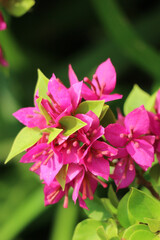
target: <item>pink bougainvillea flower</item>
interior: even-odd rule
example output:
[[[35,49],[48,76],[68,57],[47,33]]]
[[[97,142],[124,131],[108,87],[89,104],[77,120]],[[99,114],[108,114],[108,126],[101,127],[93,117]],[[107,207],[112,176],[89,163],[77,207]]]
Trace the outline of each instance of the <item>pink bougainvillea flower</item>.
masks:
[[[98,117],[91,111],[90,111],[86,114],[77,114],[76,117],[87,123],[87,125],[79,130],[78,129],[77,137],[83,144],[78,150],[78,155],[80,159],[80,163],[84,165],[86,169],[88,169],[92,174],[96,176],[100,176],[107,180],[108,180],[109,174],[109,163],[107,159],[104,157],[109,158],[117,154],[117,150],[114,148],[108,145],[107,143],[99,141],[97,140],[100,138],[104,135],[104,129],[100,124]]]
[[[160,164],[160,90],[158,90],[155,103],[155,109],[156,113],[150,112],[148,112],[148,114],[150,121],[150,130],[151,134],[155,135],[155,145],[154,143],[155,152],[157,156],[159,162]]]
[[[121,158],[117,163],[114,170],[113,174],[110,175],[111,178],[114,179],[115,183],[117,186],[117,190],[119,189],[128,187],[133,181],[135,177],[135,168],[134,163],[132,158],[129,155],[124,158]]]
[[[109,143],[114,146],[120,148],[125,148],[129,155],[133,158],[135,162],[145,169],[149,167],[151,167],[152,163],[154,160],[154,150],[153,146],[155,139],[155,137],[150,135],[146,136],[144,135],[148,134],[149,128],[149,120],[147,112],[144,108],[145,107],[141,106],[128,114],[125,118],[124,122],[124,126],[121,125],[117,123],[108,125],[105,130],[105,136]]]
[[[41,129],[49,127],[54,127],[58,126],[58,123],[60,119],[64,116],[70,115],[75,111],[81,100],[81,94],[82,82],[77,82],[79,83],[74,84],[68,89],[61,83],[59,79],[56,78],[54,73],[48,83],[48,92],[46,96],[48,95],[50,99],[50,101],[47,99],[42,98],[41,103],[40,101],[40,106],[38,106],[37,101],[39,99],[38,92],[36,95],[34,99],[35,105],[35,107],[31,107],[23,108],[14,113],[13,116],[19,120],[22,123],[28,127],[33,128],[33,127],[37,127]],[[48,123],[47,120],[44,116],[40,110],[41,106],[45,111],[49,119]]]
[[[41,180],[44,180],[49,186],[62,167],[63,165],[61,153],[54,150],[53,149],[51,145],[52,144],[42,143],[37,143],[36,146],[32,147],[21,159],[20,162],[27,163],[35,162],[34,163],[30,170],[33,171],[39,175]]]
[[[87,145],[89,145],[99,138],[103,135],[104,135],[104,129],[100,124],[99,118],[91,111],[90,111],[86,114],[77,114],[76,117],[83,121],[87,123],[87,125],[79,130],[77,134],[78,139],[82,142]]]
[[[90,85],[92,87],[90,88],[85,84],[83,84],[82,93],[82,97],[86,100],[105,100],[105,102],[123,98],[122,97],[122,95],[118,94],[109,94],[115,89],[116,83],[116,73],[115,69],[110,60],[111,59],[107,59],[106,61],[100,64],[96,70],[95,74],[93,76],[92,82],[90,79],[86,77],[84,78],[84,82]],[[78,82],[78,79],[71,66],[70,64],[69,66],[69,77],[70,83],[71,85]]]

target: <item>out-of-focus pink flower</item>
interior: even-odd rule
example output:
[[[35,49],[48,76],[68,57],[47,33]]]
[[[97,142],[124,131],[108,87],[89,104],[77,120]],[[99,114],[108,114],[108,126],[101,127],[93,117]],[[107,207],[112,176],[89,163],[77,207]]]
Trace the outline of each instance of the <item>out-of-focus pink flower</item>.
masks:
[[[100,64],[96,70],[95,75],[94,73],[92,81],[88,79],[90,78],[85,77],[84,80],[84,82],[90,85],[91,88],[90,88],[85,84],[83,84],[82,91],[82,97],[86,100],[105,100],[105,102],[123,98],[122,97],[122,95],[118,94],[109,94],[115,89],[116,83],[116,72],[114,67],[112,64],[110,59],[107,59],[107,60]],[[78,82],[78,79],[71,66],[70,64],[69,67],[69,78],[71,86],[74,83]]]
[[[9,66],[8,65],[8,63],[5,59],[3,55],[3,52],[1,46],[0,47],[0,64],[5,67]],[[5,30],[7,28],[7,24],[5,22],[1,12],[0,13],[0,31]]]

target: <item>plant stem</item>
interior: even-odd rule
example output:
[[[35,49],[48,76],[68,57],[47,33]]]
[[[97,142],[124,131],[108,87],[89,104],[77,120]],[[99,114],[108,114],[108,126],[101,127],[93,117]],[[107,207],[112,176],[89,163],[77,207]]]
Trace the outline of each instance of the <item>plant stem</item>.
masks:
[[[136,173],[138,180],[138,184],[145,186],[151,193],[156,199],[160,200],[160,196],[154,189],[151,183],[144,178],[143,173],[141,175],[140,173],[137,169],[136,171]]]

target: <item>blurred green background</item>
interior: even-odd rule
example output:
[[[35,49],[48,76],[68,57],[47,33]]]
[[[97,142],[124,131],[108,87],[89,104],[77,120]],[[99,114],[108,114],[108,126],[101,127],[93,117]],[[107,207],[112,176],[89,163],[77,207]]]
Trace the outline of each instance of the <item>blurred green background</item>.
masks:
[[[14,138],[23,125],[13,118],[12,113],[22,107],[33,106],[33,95],[37,77],[37,68],[40,68],[43,73],[49,78],[53,72],[68,86],[68,64],[71,63],[80,81],[85,76],[89,76],[96,68],[100,63],[110,57],[112,62],[116,69],[117,75],[117,84],[115,92],[123,94],[124,98],[109,104],[116,113],[116,107],[123,108],[123,102],[135,83],[145,90],[151,93],[159,87],[160,75],[160,1],[130,0],[131,1],[120,0],[91,0],[87,1],[83,0],[79,1],[69,0],[51,1],[37,0],[35,5],[27,14],[19,18],[11,17],[4,11],[4,16],[8,26],[7,30],[0,33],[0,42],[10,66],[7,68],[0,67],[0,240],[30,240],[34,239],[45,240],[71,240],[76,223],[86,217],[81,209],[73,205],[71,201],[67,210],[62,208],[62,202],[53,206],[44,207],[43,187],[38,178],[34,173],[28,171],[29,165],[18,163],[20,156],[4,166],[4,161],[9,151]],[[107,190],[98,190],[103,196],[107,196]]]

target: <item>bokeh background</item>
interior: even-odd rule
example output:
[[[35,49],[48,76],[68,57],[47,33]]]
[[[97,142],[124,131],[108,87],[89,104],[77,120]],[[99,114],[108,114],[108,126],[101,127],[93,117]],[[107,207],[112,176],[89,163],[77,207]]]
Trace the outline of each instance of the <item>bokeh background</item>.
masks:
[[[5,159],[11,147],[13,140],[18,132],[23,126],[13,118],[12,113],[22,107],[33,106],[33,97],[34,89],[37,79],[37,69],[39,68],[49,79],[53,72],[68,86],[68,64],[71,63],[80,81],[85,76],[91,76],[98,65],[109,57],[116,68],[117,76],[117,84],[115,92],[125,95],[123,99],[109,103],[113,111],[116,112],[116,107],[123,109],[123,104],[134,83],[136,83],[147,92],[152,93],[159,87],[160,83],[160,2],[156,0],[151,1],[141,0],[120,1],[116,0],[83,0],[79,1],[71,0],[47,1],[41,0],[37,0],[35,6],[26,14],[19,18],[11,17],[4,10],[3,13],[9,29],[0,33],[0,43],[4,49],[5,56],[9,63],[9,68],[0,67],[0,240],[30,240],[34,239],[45,240],[71,240],[74,229],[77,223],[85,218],[83,210],[78,207],[73,205],[71,201],[67,210],[62,208],[62,202],[54,206],[44,207],[43,187],[38,178],[35,174],[29,171],[29,165],[19,163],[20,155],[6,165],[4,165]],[[100,195],[107,196],[107,190],[98,189]]]

